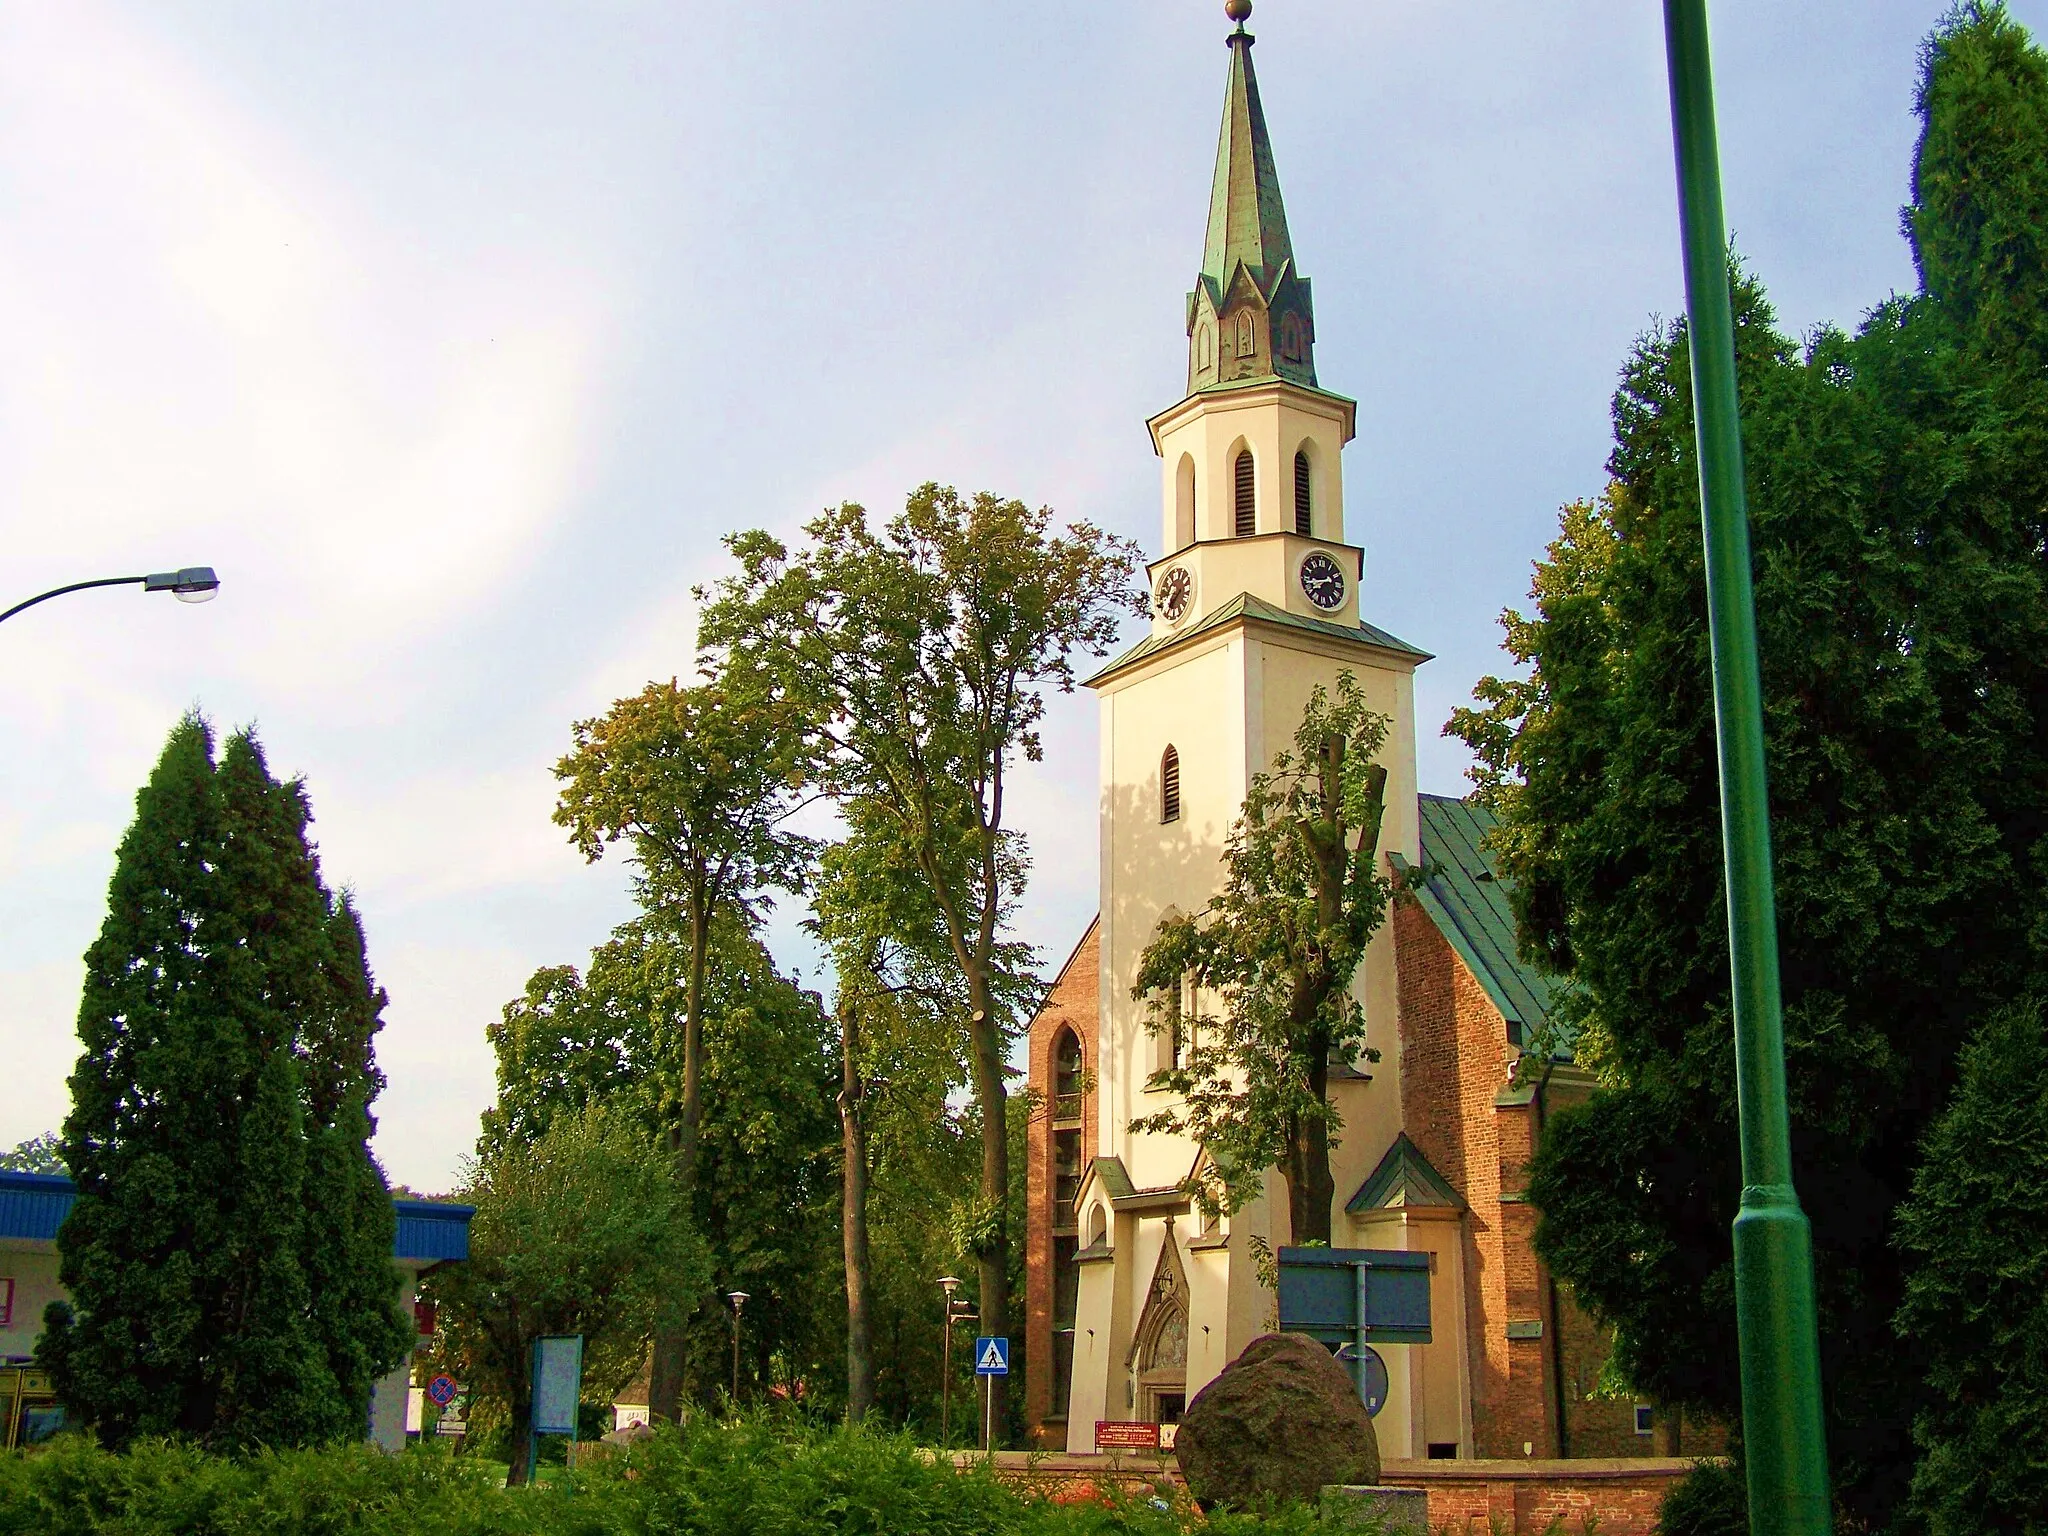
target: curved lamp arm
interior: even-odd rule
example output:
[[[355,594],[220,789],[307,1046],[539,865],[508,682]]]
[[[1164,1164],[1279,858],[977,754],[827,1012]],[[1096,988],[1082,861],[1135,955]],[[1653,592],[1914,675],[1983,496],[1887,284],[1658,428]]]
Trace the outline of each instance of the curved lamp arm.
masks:
[[[183,602],[208,602],[216,593],[221,583],[211,567],[190,567],[174,571],[147,575],[97,579],[73,583],[47,591],[17,604],[0,613],[0,622],[44,601],[76,591],[116,585],[141,585],[145,591],[170,591]]]

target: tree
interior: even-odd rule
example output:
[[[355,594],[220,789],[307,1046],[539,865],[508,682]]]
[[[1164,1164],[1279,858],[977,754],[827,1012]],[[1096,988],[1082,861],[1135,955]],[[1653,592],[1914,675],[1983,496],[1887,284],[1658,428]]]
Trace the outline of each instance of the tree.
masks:
[[[1364,1049],[1364,1016],[1349,987],[1369,939],[1385,919],[1397,882],[1382,870],[1379,847],[1387,771],[1373,759],[1385,742],[1386,718],[1370,711],[1351,672],[1339,672],[1334,699],[1319,685],[1311,695],[1289,750],[1253,778],[1225,848],[1223,886],[1200,914],[1168,916],[1141,958],[1132,995],[1149,1000],[1148,1030],[1174,1035],[1182,1047],[1148,1082],[1178,1095],[1175,1107],[1133,1121],[1134,1131],[1186,1132],[1209,1150],[1218,1173],[1205,1198],[1232,1211],[1259,1193],[1264,1170],[1278,1165],[1288,1190],[1291,1238],[1296,1242],[1330,1242],[1333,1183],[1329,1162],[1331,1135],[1342,1123],[1327,1094],[1331,1060],[1349,1061]],[[1221,1007],[1212,1015],[1188,1006],[1192,996],[1214,995]]]
[[[552,1334],[582,1334],[586,1392],[611,1397],[636,1373],[664,1311],[678,1311],[699,1293],[709,1265],[704,1248],[691,1226],[666,1152],[626,1117],[595,1105],[554,1116],[536,1140],[507,1140],[468,1168],[463,1195],[476,1205],[467,1263],[437,1269],[425,1282],[443,1329],[436,1356],[455,1369],[475,1396],[502,1406],[510,1421],[513,1484],[525,1480],[524,1448],[531,1425],[531,1353],[535,1339]]]
[[[968,1069],[980,1117],[983,1154],[977,1208],[968,1226],[979,1272],[982,1323],[994,1333],[1009,1333],[1007,1203],[1009,1178],[1004,1060],[1028,957],[1006,933],[1029,868],[1021,835],[1007,822],[1010,776],[1018,761],[1037,761],[1046,690],[1073,688],[1072,655],[1106,655],[1123,614],[1143,611],[1143,597],[1131,581],[1136,548],[1083,522],[1054,533],[1050,513],[983,493],[970,498],[929,483],[911,494],[902,513],[877,530],[862,507],[848,503],[805,526],[807,543],[795,552],[762,531],[727,540],[742,569],[707,595],[699,641],[724,664],[758,668],[817,731],[820,786],[845,808],[860,806],[899,846],[934,907],[968,1010]]]
[[[902,843],[887,835],[862,835],[858,824],[875,820],[871,806],[853,806],[854,834],[825,852],[813,896],[813,929],[829,946],[836,972],[840,1073],[837,1101],[841,1125],[841,1224],[847,1319],[847,1416],[857,1422],[875,1408],[874,1291],[869,1215],[873,1160],[870,1119],[876,1096],[935,1089],[940,1100],[953,1085],[966,1012],[946,963],[946,947],[937,918],[914,868],[904,868]]]
[[[67,1172],[63,1161],[61,1137],[56,1132],[45,1132],[18,1143],[10,1152],[0,1154],[0,1168],[17,1172],[62,1175]]]
[[[1908,219],[1924,290],[1878,307],[1853,337],[1823,329],[1800,348],[1777,332],[1759,283],[1738,273],[1734,295],[1764,688],[1795,1169],[1814,1234],[1831,1462],[1844,1512],[1874,1530],[1900,1519],[1912,1463],[1910,1420],[1927,1364],[1889,1331],[1907,1270],[1889,1235],[1929,1124],[1951,1093],[1961,1046],[1982,1020],[2032,986],[2048,931],[2038,872],[2048,808],[2048,525],[2038,490],[2048,453],[2038,296],[2048,233],[2048,68],[1998,7],[1963,6],[1930,41],[1920,102],[1925,125]],[[1528,676],[1486,680],[1451,727],[1474,747],[1528,954],[1569,978],[1567,1022],[1603,1085],[1587,1104],[1553,1119],[1531,1174],[1545,1261],[1616,1334],[1616,1367],[1641,1393],[1726,1417],[1739,1407],[1729,1229],[1739,1191],[1717,792],[1686,331],[1673,324],[1643,338],[1622,377],[1607,494],[1569,508],[1533,586],[1536,613],[1506,615],[1507,648]]]
[[[819,1364],[839,1342],[829,1300],[838,1282],[830,1205],[833,1071],[830,1026],[815,996],[779,975],[759,942],[727,921],[716,927],[702,995],[705,1106],[696,1177],[682,1207],[707,1252],[704,1270],[676,1276],[683,1316],[668,1324],[679,1343],[679,1395],[714,1403],[730,1382],[730,1356],[725,1291],[748,1290],[746,1339],[755,1347],[750,1375],[805,1381],[815,1391]],[[484,1118],[478,1161],[487,1162],[499,1148],[534,1142],[561,1119],[595,1105],[634,1124],[649,1141],[669,1146],[680,1105],[683,1005],[689,966],[687,949],[656,912],[624,926],[591,956],[586,976],[567,966],[540,970],[489,1033],[498,1058],[498,1098]]]
[[[369,978],[353,912],[326,890],[305,832],[311,817],[302,784],[274,780],[251,733],[234,735],[216,764],[211,730],[195,715],[175,728],[119,851],[106,922],[90,951],[79,1025],[82,1044],[62,1150],[80,1194],[58,1237],[67,1301],[51,1305],[38,1351],[66,1401],[116,1446],[142,1434],[185,1433],[222,1447],[302,1444],[360,1436],[374,1380],[398,1362],[408,1337],[390,1259],[393,1218],[381,1173],[368,1152],[368,1106],[379,1085],[369,1044],[384,1000]]]
[[[621,837],[630,840],[639,869],[635,885],[644,908],[673,911],[689,957],[683,992],[680,1113],[668,1127],[677,1180],[686,1194],[694,1187],[704,1081],[703,998],[716,925],[735,915],[750,922],[764,887],[795,888],[810,854],[810,843],[786,830],[785,822],[799,808],[806,752],[806,721],[744,668],[706,668],[707,681],[695,686],[651,684],[638,696],[618,701],[606,716],[575,725],[575,749],[555,770],[564,787],[555,817],[592,862]],[[655,1342],[650,1400],[653,1413],[674,1419],[681,1393],[681,1334],[670,1331]]]
[[[2031,1000],[1994,1013],[1964,1051],[1957,1094],[1930,1131],[1909,1197],[1897,1214],[1898,1243],[1914,1261],[1896,1323],[1928,1368],[1913,1431],[1922,1455],[1914,1476],[1913,1500],[1936,1536],[1972,1536],[1983,1531],[2048,1532],[2042,1493],[2048,1486],[2048,1243],[2048,1037],[2039,1003]]]

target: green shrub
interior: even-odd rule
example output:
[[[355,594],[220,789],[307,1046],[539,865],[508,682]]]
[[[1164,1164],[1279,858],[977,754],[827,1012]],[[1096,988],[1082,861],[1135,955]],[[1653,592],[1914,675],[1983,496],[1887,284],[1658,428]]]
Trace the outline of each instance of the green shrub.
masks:
[[[1747,1491],[1742,1467],[1724,1462],[1700,1461],[1667,1495],[1659,1512],[1658,1536],[1748,1536]]]
[[[454,1458],[427,1446],[393,1457],[366,1445],[221,1458],[178,1443],[142,1442],[118,1455],[71,1436],[32,1456],[0,1457],[0,1536],[1155,1536],[1185,1536],[1194,1519],[1185,1506],[1170,1509],[1143,1496],[1061,1505],[1009,1486],[985,1466],[960,1472],[930,1458],[907,1436],[817,1427],[794,1415],[764,1415],[661,1434],[547,1487],[505,1490],[471,1458]],[[1202,1527],[1207,1536],[1306,1536],[1318,1526],[1312,1510],[1270,1516],[1215,1516]]]

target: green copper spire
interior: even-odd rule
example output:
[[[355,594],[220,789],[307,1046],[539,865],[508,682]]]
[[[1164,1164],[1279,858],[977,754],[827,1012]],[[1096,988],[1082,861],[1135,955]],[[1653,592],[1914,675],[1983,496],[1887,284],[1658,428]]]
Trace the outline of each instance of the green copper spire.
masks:
[[[1227,285],[1239,260],[1258,278],[1277,272],[1292,256],[1281,192],[1251,57],[1253,35],[1244,30],[1243,21],[1250,13],[1250,4],[1241,0],[1225,10],[1239,25],[1226,39],[1231,57],[1225,105],[1212,188],[1202,271],[1220,289]]]
[[[1254,38],[1242,25],[1251,13],[1250,0],[1226,0],[1225,12],[1238,26],[1226,39],[1231,57],[1200,278],[1188,301],[1189,391],[1277,377],[1314,387],[1312,308],[1308,283],[1297,276],[1278,178],[1251,57]]]

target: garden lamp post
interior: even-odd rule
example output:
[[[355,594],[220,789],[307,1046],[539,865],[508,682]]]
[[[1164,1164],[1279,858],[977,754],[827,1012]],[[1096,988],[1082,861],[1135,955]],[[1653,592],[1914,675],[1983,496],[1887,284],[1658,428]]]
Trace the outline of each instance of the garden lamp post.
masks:
[[[97,579],[73,583],[55,588],[16,604],[0,613],[0,622],[49,599],[82,590],[117,585],[141,585],[145,592],[170,591],[181,603],[204,603],[216,596],[220,583],[212,567],[197,566],[148,575]]]
[[[1810,1230],[1792,1180],[1759,668],[1728,272],[1705,0],[1665,0],[1666,38],[1683,246],[1705,549],[1705,567],[1720,774],[1743,1189],[1733,1239],[1746,1471],[1751,1528],[1763,1536],[1826,1536],[1832,1525],[1825,1446]]]
[[[747,1292],[736,1290],[727,1294],[732,1307],[733,1331],[732,1399],[737,1403],[739,1391],[740,1367],[741,1311],[749,1296]]]
[[[950,1350],[954,1317],[954,1295],[961,1283],[958,1277],[947,1275],[939,1278],[938,1283],[942,1289],[944,1300],[944,1317],[942,1331],[942,1446],[950,1450]]]

